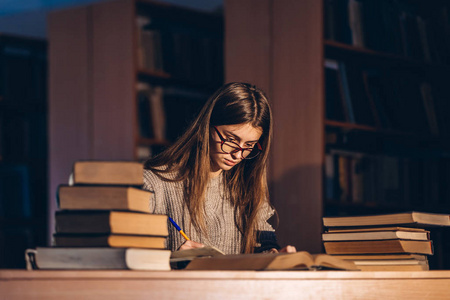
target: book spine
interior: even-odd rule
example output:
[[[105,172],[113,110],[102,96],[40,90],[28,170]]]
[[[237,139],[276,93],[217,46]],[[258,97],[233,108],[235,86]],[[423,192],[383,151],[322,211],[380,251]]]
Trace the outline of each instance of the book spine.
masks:
[[[341,83],[343,93],[343,97],[347,114],[348,118],[348,122],[355,123],[355,117],[352,104],[350,91],[345,62],[339,62],[339,72]]]

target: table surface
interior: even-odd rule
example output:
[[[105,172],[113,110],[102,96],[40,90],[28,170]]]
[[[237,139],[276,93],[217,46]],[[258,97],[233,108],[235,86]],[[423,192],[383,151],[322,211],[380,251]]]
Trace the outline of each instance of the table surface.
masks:
[[[83,278],[128,279],[138,278],[151,280],[152,279],[212,279],[274,279],[278,280],[283,279],[343,279],[409,279],[413,278],[430,279],[450,279],[450,270],[432,271],[208,271],[183,270],[161,271],[146,271],[124,270],[38,270],[28,271],[26,270],[0,269],[0,280],[31,280]]]
[[[450,271],[444,271],[390,272],[386,271],[374,272],[350,271],[181,271],[131,271],[127,270],[91,271],[77,271],[73,270],[61,271],[40,270],[36,271],[16,270],[0,270],[0,299],[25,299],[47,299],[148,299],[154,297],[160,299],[183,299],[190,298],[213,299],[278,299],[284,297],[298,299],[450,299]]]

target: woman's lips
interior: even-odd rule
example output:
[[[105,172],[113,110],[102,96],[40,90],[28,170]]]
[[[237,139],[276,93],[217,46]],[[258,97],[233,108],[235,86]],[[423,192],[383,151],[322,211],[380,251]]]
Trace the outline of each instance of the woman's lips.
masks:
[[[238,163],[225,159],[225,163],[230,166],[233,166],[237,164]]]

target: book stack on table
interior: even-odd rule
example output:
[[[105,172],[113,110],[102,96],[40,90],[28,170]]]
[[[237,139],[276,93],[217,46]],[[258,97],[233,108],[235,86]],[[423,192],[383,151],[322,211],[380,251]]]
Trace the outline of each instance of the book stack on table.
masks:
[[[59,210],[55,215],[55,222],[54,247],[39,248],[27,250],[28,266],[32,268],[47,269],[133,269],[156,270],[170,270],[169,260],[171,252],[165,249],[165,242],[168,235],[168,219],[166,215],[151,214],[150,203],[153,193],[141,189],[143,182],[143,165],[137,162],[113,161],[79,161],[74,164],[73,171],[73,185],[60,186],[58,190],[58,200]]]
[[[404,213],[346,217],[324,217],[323,222],[326,229],[322,236],[326,253],[346,260],[353,261],[362,271],[401,271],[429,270],[427,255],[434,255],[433,244],[430,238],[430,233],[426,228],[437,226],[450,226],[450,219],[448,214],[436,214],[415,212]]]

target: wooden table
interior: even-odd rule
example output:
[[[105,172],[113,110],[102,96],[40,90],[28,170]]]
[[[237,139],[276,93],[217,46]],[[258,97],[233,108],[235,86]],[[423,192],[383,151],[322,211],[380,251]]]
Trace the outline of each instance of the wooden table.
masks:
[[[75,299],[79,300],[100,299],[125,299],[129,300],[148,299],[331,299],[409,299],[450,299],[450,271],[392,272],[306,271],[146,271],[46,271],[0,270],[0,299],[43,299],[47,300],[58,299]]]

